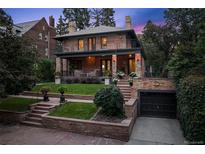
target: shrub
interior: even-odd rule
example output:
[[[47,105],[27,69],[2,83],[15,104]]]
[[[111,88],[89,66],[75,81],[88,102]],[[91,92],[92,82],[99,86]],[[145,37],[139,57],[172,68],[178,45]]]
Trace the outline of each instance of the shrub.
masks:
[[[178,109],[178,114],[181,125],[186,139],[193,142],[199,142],[203,144],[205,143],[205,76],[197,76],[191,75],[181,80],[180,81],[177,87],[177,91]]]
[[[97,92],[94,99],[94,103],[95,103],[97,107],[101,107],[102,108],[102,112],[106,115],[111,116],[122,116],[123,114],[123,106],[124,100],[123,96],[120,91],[116,86],[109,86],[102,89]]]
[[[62,86],[57,89],[59,91],[57,92],[63,93],[68,89]]]

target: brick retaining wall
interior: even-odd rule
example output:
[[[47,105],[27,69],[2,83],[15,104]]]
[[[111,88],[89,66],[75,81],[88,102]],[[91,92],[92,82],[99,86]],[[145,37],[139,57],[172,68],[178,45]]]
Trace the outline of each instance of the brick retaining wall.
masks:
[[[4,110],[0,110],[0,122],[5,123],[19,123],[23,121],[28,113],[29,112],[16,112]]]
[[[43,125],[48,128],[55,128],[60,129],[66,131],[83,134],[88,135],[98,136],[103,137],[112,138],[124,141],[128,141],[131,133],[132,129],[134,123],[133,118],[130,118],[125,120],[124,119],[122,123],[119,123],[101,122],[99,121],[86,120],[67,118],[57,117],[45,115],[43,115],[42,120]]]

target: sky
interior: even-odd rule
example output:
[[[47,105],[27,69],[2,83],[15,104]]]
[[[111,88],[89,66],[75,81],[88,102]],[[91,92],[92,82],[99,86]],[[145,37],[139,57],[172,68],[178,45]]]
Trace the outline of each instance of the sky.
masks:
[[[164,23],[164,16],[163,12],[167,9],[159,8],[115,8],[115,16],[116,26],[119,27],[124,27],[125,25],[125,16],[131,15],[133,28],[135,29],[135,32],[139,34],[142,33],[144,26],[148,20],[152,20],[153,23],[160,25]],[[49,15],[50,17],[52,14],[55,19],[56,24],[57,23],[59,16],[63,14],[62,13],[63,9],[61,8],[8,8],[4,9],[12,18],[15,24],[18,23],[35,20],[39,20],[43,17],[45,17],[48,22]]]

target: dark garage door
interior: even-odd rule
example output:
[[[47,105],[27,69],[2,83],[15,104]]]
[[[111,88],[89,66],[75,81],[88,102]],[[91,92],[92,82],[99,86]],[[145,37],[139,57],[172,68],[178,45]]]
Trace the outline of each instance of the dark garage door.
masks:
[[[171,91],[144,91],[140,92],[140,111],[139,111],[141,116],[162,117],[171,118],[176,118],[176,96],[175,92]]]

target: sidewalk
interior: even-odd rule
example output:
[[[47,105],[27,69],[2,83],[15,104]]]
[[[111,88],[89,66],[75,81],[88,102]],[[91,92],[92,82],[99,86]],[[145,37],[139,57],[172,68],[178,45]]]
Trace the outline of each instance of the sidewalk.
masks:
[[[93,100],[89,100],[77,99],[66,99],[66,101],[71,102],[78,102],[89,103],[93,103]],[[43,97],[30,96],[18,95],[9,95],[12,97],[26,98],[39,99],[43,99]],[[49,97],[49,99],[50,101],[55,103],[59,103],[60,98]]]

